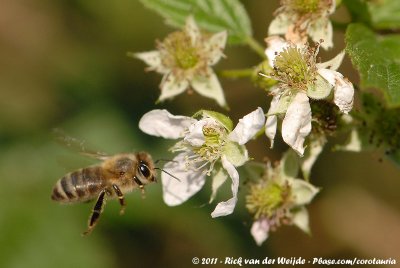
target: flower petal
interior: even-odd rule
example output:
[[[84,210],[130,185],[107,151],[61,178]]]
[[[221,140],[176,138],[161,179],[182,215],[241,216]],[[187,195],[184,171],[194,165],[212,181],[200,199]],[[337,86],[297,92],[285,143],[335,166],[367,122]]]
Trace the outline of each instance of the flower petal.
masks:
[[[333,46],[333,30],[332,25],[328,17],[323,17],[319,19],[310,24],[308,28],[308,33],[311,38],[314,42],[320,42],[321,38],[324,41],[321,43],[321,47],[326,50],[332,48]]]
[[[208,75],[206,76],[195,76],[191,82],[191,85],[195,91],[199,93],[199,94],[212,99],[216,100],[219,105],[223,107],[226,107],[227,105],[222,88],[217,77],[211,68],[207,71]]]
[[[334,86],[334,102],[344,114],[350,112],[353,106],[354,96],[354,88],[351,82],[344,78],[342,74],[338,72],[332,70],[326,69],[318,69],[318,73],[330,83]]]
[[[194,45],[200,40],[201,36],[200,30],[199,29],[197,25],[193,16],[189,16],[186,21],[185,28],[185,32],[190,36],[192,43],[192,45]]]
[[[239,184],[239,175],[236,169],[227,159],[224,155],[221,157],[222,165],[224,168],[228,173],[232,180],[232,184],[231,186],[233,197],[226,201],[218,203],[218,204],[214,210],[211,214],[212,218],[228,215],[232,213],[236,205],[237,201],[237,195]]]
[[[139,128],[144,132],[150,135],[161,137],[168,139],[176,139],[184,137],[184,131],[188,129],[190,125],[198,121],[190,117],[182,116],[176,116],[171,114],[166,110],[153,110],[143,115],[139,122]]]
[[[337,80],[337,84],[334,90],[334,101],[341,111],[346,114],[351,111],[352,107],[353,107],[354,95],[354,88],[352,83],[346,79],[345,78],[343,79]]]
[[[310,234],[309,219],[309,215],[307,210],[305,207],[301,207],[300,209],[294,212],[293,213],[292,220],[293,224],[303,231],[308,234]]]
[[[243,117],[242,119],[239,119],[239,123],[237,125],[229,135],[229,139],[236,142],[241,145],[246,143],[264,126],[265,118],[262,108],[258,107],[256,110]]]
[[[216,64],[224,54],[223,55],[223,51],[225,47],[228,35],[226,31],[222,31],[211,36],[210,39],[205,42],[206,49],[208,50],[208,56],[209,60],[208,64],[212,66]]]
[[[175,206],[180,204],[184,202],[199,191],[204,185],[206,176],[200,169],[199,171],[193,170],[187,170],[185,164],[185,157],[188,155],[185,153],[181,153],[174,158],[173,162],[168,162],[163,168],[164,170],[180,179],[180,182],[166,173],[163,172],[161,175],[161,179],[163,187],[163,198],[165,203],[170,206]]]
[[[161,90],[161,94],[158,100],[160,102],[173,97],[180,94],[186,90],[189,84],[187,80],[179,80],[171,73],[164,75],[163,79],[160,85]]]
[[[269,108],[268,114],[265,126],[265,132],[266,136],[270,139],[271,144],[270,148],[272,148],[274,144],[274,139],[276,134],[277,126],[277,116],[275,115],[268,115],[275,113],[275,111],[279,103],[280,97],[281,96],[277,94],[275,95],[274,95]]]
[[[345,51],[344,50],[342,51],[332,59],[326,62],[322,63],[317,63],[317,68],[320,69],[329,69],[335,71],[338,69],[342,62],[345,55]]]
[[[221,168],[223,167],[219,168],[215,175],[213,176],[212,185],[212,192],[209,203],[213,202],[216,196],[216,194],[218,190],[226,180],[228,177],[228,176],[223,168]]]
[[[154,50],[156,51],[143,52],[131,54],[135,57],[145,62],[149,67],[147,70],[155,71],[161,73],[165,73],[169,71],[163,66],[161,59],[159,50]]]
[[[205,119],[200,120],[193,124],[189,127],[189,133],[185,136],[184,140],[188,142],[193,146],[198,147],[203,145],[205,141],[205,137],[203,133],[203,127],[206,125],[217,125],[217,122],[213,119],[209,118],[205,118]]]
[[[258,246],[261,246],[264,241],[268,238],[270,226],[268,220],[265,218],[261,218],[256,221],[253,224],[251,228],[251,233]]]
[[[274,65],[274,61],[275,57],[287,47],[290,45],[282,38],[278,36],[271,36],[265,39],[266,44],[267,42],[267,47],[265,51],[265,53],[268,59],[270,66],[273,67]]]
[[[278,15],[277,15],[271,22],[268,29],[268,34],[269,36],[276,35],[281,35],[286,34],[287,31],[289,27],[293,22],[291,18],[286,13],[282,13]]]
[[[284,119],[282,123],[282,136],[284,141],[289,145],[301,156],[303,156],[304,150],[303,144],[305,139],[311,131],[311,109],[307,95],[302,92],[297,94],[288,108]]]
[[[318,188],[311,184],[301,179],[288,179],[289,184],[290,184],[292,196],[292,200],[295,206],[302,206],[310,203],[314,196],[319,192],[319,188]]]

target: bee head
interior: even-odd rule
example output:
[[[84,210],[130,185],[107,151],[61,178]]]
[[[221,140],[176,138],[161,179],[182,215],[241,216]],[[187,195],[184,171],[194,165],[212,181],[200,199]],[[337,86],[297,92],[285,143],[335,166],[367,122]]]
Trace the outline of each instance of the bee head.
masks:
[[[154,170],[154,165],[153,161],[151,157],[148,153],[142,152],[141,152],[137,154],[138,163],[137,168],[138,175],[140,176],[140,180],[145,184],[153,182],[157,182]]]

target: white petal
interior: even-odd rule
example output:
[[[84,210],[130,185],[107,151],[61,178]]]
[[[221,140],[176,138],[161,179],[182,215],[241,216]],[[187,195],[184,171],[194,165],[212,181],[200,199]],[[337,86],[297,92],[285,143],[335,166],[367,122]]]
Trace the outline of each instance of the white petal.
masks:
[[[310,233],[309,220],[309,215],[307,210],[305,207],[301,207],[299,210],[293,213],[292,221],[294,225],[298,226],[297,227],[303,231],[308,234]]]
[[[180,94],[186,90],[189,84],[187,80],[179,80],[171,73],[164,75],[163,79],[160,86],[161,90],[161,94],[158,100],[159,101],[163,101],[165,100],[173,97]]]
[[[275,115],[268,115],[267,118],[265,126],[265,132],[266,136],[270,139],[271,144],[270,148],[272,148],[274,144],[274,139],[276,134],[277,126],[277,116]],[[268,114],[273,114],[275,111],[279,103],[280,97],[281,96],[277,94],[275,95],[274,95],[269,108]]]
[[[362,138],[360,137],[360,133],[358,130],[354,129],[351,132],[349,139],[346,143],[345,145],[335,147],[339,150],[341,150],[353,152],[360,152],[364,149]]]
[[[265,40],[267,44],[267,49],[266,47],[265,53],[268,59],[270,66],[273,67],[274,65],[274,60],[277,54],[278,54],[284,50],[285,48],[289,46],[289,44],[282,38],[278,36],[271,36],[265,39]]]
[[[311,109],[308,98],[306,94],[301,92],[297,94],[288,108],[284,119],[282,125],[282,136],[284,141],[289,145],[302,157],[304,150],[303,144],[305,139],[311,131]]]
[[[351,111],[351,110],[353,106],[354,96],[354,88],[352,83],[346,79],[338,79],[337,82],[336,86],[334,89],[334,101],[341,111],[346,114]]]
[[[134,53],[133,56],[145,62],[149,66],[148,70],[153,70],[160,73],[165,73],[168,71],[162,64],[160,53],[157,49],[156,51],[143,52],[139,53]]]
[[[289,181],[288,179],[291,188],[292,200],[295,206],[302,206],[310,203],[311,201],[319,191],[319,188],[316,187],[302,179],[290,179]]]
[[[265,118],[262,108],[258,107],[256,110],[243,117],[242,119],[239,119],[239,123],[237,125],[229,135],[229,139],[236,142],[241,145],[246,143],[264,126]]]
[[[188,155],[185,153],[181,153],[175,157],[173,162],[168,162],[163,168],[164,170],[180,179],[179,181],[167,174],[163,172],[161,173],[161,177],[163,188],[163,197],[164,201],[167,205],[172,206],[179,205],[187,200],[201,189],[204,185],[206,176],[201,170],[197,171],[193,170],[187,170],[185,164],[185,157]]]
[[[331,3],[331,5],[328,10],[328,15],[333,14],[335,12],[336,6],[336,2],[337,2],[336,0],[332,0]]]
[[[318,69],[328,69],[336,71],[338,69],[342,62],[345,55],[345,51],[344,50],[342,51],[332,59],[326,62],[322,63],[318,63],[317,66]]]
[[[334,102],[344,114],[350,112],[353,106],[354,96],[354,88],[351,82],[344,78],[342,74],[338,72],[332,70],[326,69],[318,69],[318,73],[330,83],[334,86]]]
[[[222,164],[224,168],[228,173],[230,176],[232,180],[231,190],[232,190],[233,197],[226,201],[218,203],[218,204],[214,210],[211,214],[212,218],[228,215],[232,213],[236,205],[237,201],[237,195],[239,184],[239,175],[235,167],[228,161],[224,155],[221,158]]]
[[[191,82],[191,85],[195,91],[199,93],[199,94],[212,99],[216,100],[219,105],[223,107],[227,106],[223,91],[218,79],[214,72],[210,69],[208,71],[208,75],[206,76],[195,76]]]
[[[311,170],[315,162],[322,151],[326,142],[326,138],[321,138],[319,139],[311,139],[310,142],[309,146],[307,149],[301,165],[301,169],[303,173],[304,177],[304,178],[308,180],[310,175]]]
[[[320,46],[326,50],[329,49],[333,47],[333,30],[332,25],[329,19],[325,17],[323,17],[313,22],[308,28],[308,33],[311,38],[314,42],[320,42],[321,38],[323,41]]]
[[[182,116],[175,116],[171,114],[166,110],[153,110],[143,115],[139,122],[139,128],[144,132],[150,135],[161,137],[168,139],[176,139],[184,137],[184,131],[188,129],[191,124],[193,124],[198,121],[190,117]]]
[[[213,65],[217,63],[223,55],[223,51],[225,47],[228,35],[226,31],[224,31],[215,34],[211,36],[209,40],[207,40],[205,45],[208,51],[209,65]]]
[[[213,177],[212,184],[212,192],[209,203],[213,202],[216,196],[216,194],[218,190],[226,180],[228,177],[228,176],[223,168],[220,168]]]
[[[253,224],[251,228],[251,233],[258,246],[259,246],[268,238],[269,232],[270,227],[267,219],[265,218],[261,218],[256,221]]]
[[[268,34],[269,36],[276,35],[285,35],[289,27],[293,22],[291,18],[285,13],[280,13],[282,14],[277,15],[273,21],[271,21],[271,22],[268,29]]]
[[[185,28],[186,33],[190,36],[193,45],[194,45],[200,40],[201,36],[200,31],[193,17],[194,16],[189,16],[186,21]]]
[[[216,121],[213,119],[209,118],[205,118],[205,119],[200,120],[193,124],[189,127],[189,133],[185,136],[184,140],[188,142],[193,146],[198,147],[204,144],[205,140],[205,138],[203,132],[203,127],[206,125],[217,125]]]

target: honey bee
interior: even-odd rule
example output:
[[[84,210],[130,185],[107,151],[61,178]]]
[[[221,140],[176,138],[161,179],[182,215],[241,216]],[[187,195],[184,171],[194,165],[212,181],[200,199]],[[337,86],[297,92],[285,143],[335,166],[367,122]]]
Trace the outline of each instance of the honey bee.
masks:
[[[82,143],[79,143],[81,153],[103,161],[99,164],[83,168],[67,174],[57,181],[52,192],[51,199],[57,202],[64,203],[77,203],[90,201],[94,199],[97,200],[92,210],[88,223],[88,228],[82,235],[88,235],[97,224],[104,207],[106,198],[118,198],[121,207],[120,214],[124,213],[126,205],[124,195],[138,188],[144,193],[144,189],[145,185],[156,182],[156,169],[160,170],[164,172],[178,180],[179,179],[160,168],[156,167],[152,159],[151,155],[145,152],[117,154],[113,156],[107,156],[104,154],[88,152],[83,148]],[[76,139],[67,138],[63,138],[63,142],[68,141],[67,147],[71,145],[71,141],[76,143]]]

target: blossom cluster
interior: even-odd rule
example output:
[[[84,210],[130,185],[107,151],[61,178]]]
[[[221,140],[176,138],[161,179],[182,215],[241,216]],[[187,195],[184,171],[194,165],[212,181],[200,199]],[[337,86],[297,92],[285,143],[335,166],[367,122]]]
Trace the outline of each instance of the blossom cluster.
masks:
[[[354,95],[354,85],[338,71],[345,54],[344,50],[328,62],[320,62],[318,55],[320,49],[332,49],[333,30],[329,17],[336,9],[336,0],[281,0],[281,5],[275,13],[275,18],[269,26],[265,52],[266,61],[260,65],[270,65],[258,75],[276,82],[266,84],[266,90],[273,100],[265,107],[267,114],[259,107],[241,118],[235,127],[229,117],[221,113],[207,110],[200,110],[192,116],[174,115],[166,110],[155,109],[143,115],[138,127],[147,134],[167,139],[178,140],[169,150],[176,155],[173,160],[165,164],[161,178],[163,189],[163,199],[167,205],[174,206],[182,204],[202,189],[209,177],[212,181],[210,203],[214,201],[218,190],[230,178],[232,196],[228,200],[219,202],[211,214],[212,218],[233,214],[237,202],[240,179],[238,168],[251,163],[246,143],[265,134],[272,149],[279,129],[283,140],[290,148],[278,164],[265,163],[261,164],[263,172],[250,184],[246,198],[246,207],[255,220],[250,232],[259,246],[267,239],[269,232],[284,224],[292,224],[309,233],[308,213],[305,207],[320,190],[309,182],[311,168],[322,149],[329,135],[335,130],[337,118],[347,115],[353,109]],[[157,50],[131,54],[150,66],[146,69],[162,74],[159,103],[185,92],[193,90],[203,96],[215,100],[223,109],[228,107],[221,84],[213,68],[225,55],[223,51],[227,43],[228,31],[209,33],[200,29],[193,16],[189,16],[182,30],[171,33],[162,41],[156,43]],[[291,163],[296,163],[289,173],[286,167]],[[329,122],[325,124],[326,117]]]

